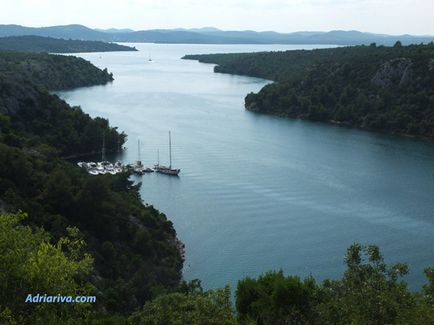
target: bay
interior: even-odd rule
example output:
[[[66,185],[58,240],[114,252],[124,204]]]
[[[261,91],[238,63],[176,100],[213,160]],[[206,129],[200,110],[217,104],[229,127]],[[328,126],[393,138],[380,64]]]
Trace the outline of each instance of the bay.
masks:
[[[132,162],[138,159],[137,140],[141,140],[141,160],[148,165],[156,163],[158,149],[161,163],[168,163],[168,130],[172,131],[173,166],[182,170],[179,178],[154,173],[134,178],[142,183],[141,193],[143,200],[164,212],[174,224],[179,238],[186,244],[186,259],[183,273],[186,279],[200,278],[205,288],[221,287],[228,283],[234,288],[238,279],[247,276],[255,276],[272,269],[304,277],[310,274],[319,279],[340,277],[345,269],[343,259],[346,249],[353,242],[379,245],[389,263],[401,261],[409,263],[411,272],[406,278],[411,288],[418,289],[425,281],[422,269],[434,264],[434,146],[431,142],[346,128],[328,124],[278,118],[244,111],[244,96],[251,91],[257,92],[270,81],[261,79],[213,73],[213,65],[179,59],[186,54],[266,51],[320,47],[299,45],[231,45],[133,44],[139,52],[88,53],[79,55],[101,68],[106,68],[114,74],[115,81],[109,85],[84,88],[59,93],[70,105],[80,105],[89,115],[107,117],[111,124],[128,134],[127,149],[120,156],[111,158]]]

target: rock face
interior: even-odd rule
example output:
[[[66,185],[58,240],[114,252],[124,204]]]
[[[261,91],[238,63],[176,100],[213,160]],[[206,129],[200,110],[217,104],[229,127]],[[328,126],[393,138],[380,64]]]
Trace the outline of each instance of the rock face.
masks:
[[[393,86],[404,86],[408,84],[412,81],[413,77],[413,71],[412,67],[413,63],[411,59],[405,58],[398,58],[388,61],[381,65],[379,69],[371,80],[374,85],[385,88],[389,88]]]

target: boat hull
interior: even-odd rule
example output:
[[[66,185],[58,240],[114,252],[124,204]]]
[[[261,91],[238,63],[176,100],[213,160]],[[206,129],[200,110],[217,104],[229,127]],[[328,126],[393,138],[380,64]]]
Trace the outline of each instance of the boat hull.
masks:
[[[156,172],[163,174],[175,176],[178,176],[180,172],[180,169],[163,168],[159,167],[161,168],[156,169],[155,168]]]

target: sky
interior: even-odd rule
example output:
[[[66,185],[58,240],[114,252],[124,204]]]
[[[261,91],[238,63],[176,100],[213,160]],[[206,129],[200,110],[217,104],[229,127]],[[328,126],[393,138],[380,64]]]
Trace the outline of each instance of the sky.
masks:
[[[0,24],[17,24],[34,27],[73,24],[82,24],[92,28],[128,28],[139,30],[161,28],[193,28],[211,26],[226,30],[252,30],[261,31],[272,30],[280,32],[346,30],[391,34],[434,35],[434,0],[183,0],[179,1],[175,0],[0,0]]]

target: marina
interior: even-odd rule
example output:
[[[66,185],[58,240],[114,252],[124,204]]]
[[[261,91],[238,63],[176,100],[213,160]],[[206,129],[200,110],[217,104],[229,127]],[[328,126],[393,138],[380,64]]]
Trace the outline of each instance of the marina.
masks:
[[[121,161],[119,161],[112,163],[108,161],[94,162],[84,162],[82,161],[77,163],[78,166],[85,169],[89,174],[94,175],[100,175],[111,174],[113,175],[124,172],[129,172],[133,173],[137,175],[141,175],[154,172],[156,170],[153,168],[144,166],[141,161],[137,161],[134,163],[129,164],[125,164]]]
[[[159,150],[157,150],[157,163],[152,167],[144,166],[141,160],[140,141],[138,138],[138,158],[135,163],[125,164],[119,160],[115,163],[107,162],[105,151],[106,153],[105,144],[105,138],[103,135],[102,158],[100,162],[84,162],[82,161],[77,163],[78,166],[87,170],[88,173],[92,175],[100,175],[111,174],[113,175],[124,172],[130,172],[140,176],[147,173],[157,172],[163,174],[174,176],[178,176],[181,170],[179,169],[172,168],[172,161],[171,138],[171,133],[169,130],[169,166],[160,165],[159,160]]]

